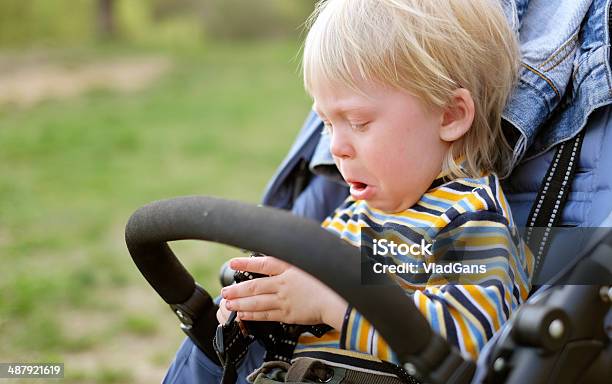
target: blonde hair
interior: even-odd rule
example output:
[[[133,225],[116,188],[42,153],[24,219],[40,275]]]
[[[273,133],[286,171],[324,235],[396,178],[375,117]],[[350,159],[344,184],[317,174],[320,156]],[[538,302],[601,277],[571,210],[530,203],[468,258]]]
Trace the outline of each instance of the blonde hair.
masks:
[[[359,79],[373,80],[396,89],[406,90],[430,106],[445,107],[450,101],[454,90],[464,88],[470,92],[475,104],[475,116],[470,130],[460,139],[453,143],[443,166],[451,177],[479,177],[483,171],[505,174],[510,162],[511,150],[504,138],[501,126],[501,114],[516,80],[520,58],[516,38],[509,26],[500,5],[491,0],[321,0],[308,22],[310,29],[304,44],[303,69],[305,88],[310,94],[318,82],[339,82],[361,93],[357,84]],[[462,168],[455,162],[459,158],[464,161]]]

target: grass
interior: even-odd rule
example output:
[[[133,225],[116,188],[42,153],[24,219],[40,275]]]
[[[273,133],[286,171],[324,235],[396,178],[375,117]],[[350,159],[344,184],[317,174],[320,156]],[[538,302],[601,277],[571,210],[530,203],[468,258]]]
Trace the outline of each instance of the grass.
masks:
[[[176,329],[165,329],[156,323],[173,324],[172,314],[163,306],[133,265],[123,242],[123,227],[132,211],[150,201],[180,195],[207,194],[257,203],[267,181],[287,151],[309,107],[309,100],[302,90],[295,60],[298,45],[295,41],[253,44],[209,45],[200,50],[184,51],[137,49],[130,47],[110,47],[57,54],[52,58],[58,63],[88,62],[115,56],[161,54],[170,57],[174,64],[171,71],[145,91],[125,94],[96,90],[75,99],[47,101],[29,109],[0,105],[0,310],[0,361],[29,361],[47,356],[64,358],[78,351],[103,351],[130,333],[142,339],[171,332],[174,341],[180,338]],[[215,245],[184,242],[173,246],[200,283],[210,290],[218,290],[217,272],[221,262],[237,252]],[[102,368],[97,374],[79,374],[104,383],[130,381],[134,377],[121,369]],[[94,313],[96,319],[76,326],[79,315]],[[170,344],[166,356],[172,356],[175,346]],[[131,303],[126,292],[137,292]],[[164,356],[157,353],[154,360],[159,364]],[[77,327],[85,334],[73,336]],[[75,318],[66,319],[65,313],[71,313]]]
[[[158,325],[156,321],[152,318],[139,315],[132,314],[127,316],[124,322],[124,326],[127,331],[137,335],[143,336],[147,336],[155,334],[158,330]]]

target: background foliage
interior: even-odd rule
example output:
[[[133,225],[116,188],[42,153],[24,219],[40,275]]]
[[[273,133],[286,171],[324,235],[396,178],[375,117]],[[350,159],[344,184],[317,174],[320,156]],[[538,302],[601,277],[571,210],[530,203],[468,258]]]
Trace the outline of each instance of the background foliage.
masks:
[[[283,38],[296,35],[307,15],[312,11],[315,1],[310,0],[90,0],[2,0],[0,4],[0,44],[4,46],[17,47],[42,44],[60,46],[68,44],[91,43],[97,40],[110,38],[105,34],[110,32],[116,40],[135,42],[154,42],[171,39],[178,43],[223,39],[242,39]],[[99,23],[104,3],[112,9],[113,31],[105,30]]]
[[[301,24],[312,8],[314,1],[282,0],[111,0],[111,26],[100,21],[103,0],[4,0],[0,4],[0,264],[0,361],[29,362],[53,361],[66,363],[66,383],[159,383],[183,337],[171,312],[160,300],[132,264],[123,241],[123,228],[131,212],[149,201],[178,195],[207,194],[257,203],[265,184],[289,147],[310,106],[298,73]],[[212,244],[186,243],[172,245],[198,281],[213,292],[218,291],[217,272],[222,262],[238,252]]]

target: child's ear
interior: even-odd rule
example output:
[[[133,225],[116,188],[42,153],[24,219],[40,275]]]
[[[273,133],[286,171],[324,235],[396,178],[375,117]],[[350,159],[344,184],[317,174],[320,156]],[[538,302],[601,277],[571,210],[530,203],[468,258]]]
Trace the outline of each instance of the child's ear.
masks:
[[[459,88],[454,91],[450,102],[443,110],[442,120],[440,128],[440,137],[443,141],[452,142],[459,139],[468,132],[471,127],[474,117],[475,109],[473,100],[469,91],[464,88]]]

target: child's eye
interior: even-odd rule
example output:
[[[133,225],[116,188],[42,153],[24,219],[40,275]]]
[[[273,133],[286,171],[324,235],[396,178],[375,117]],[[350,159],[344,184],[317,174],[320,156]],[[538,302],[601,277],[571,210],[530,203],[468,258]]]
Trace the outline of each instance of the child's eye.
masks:
[[[352,129],[358,131],[365,131],[367,127],[367,124],[358,124],[352,123],[351,126]]]

